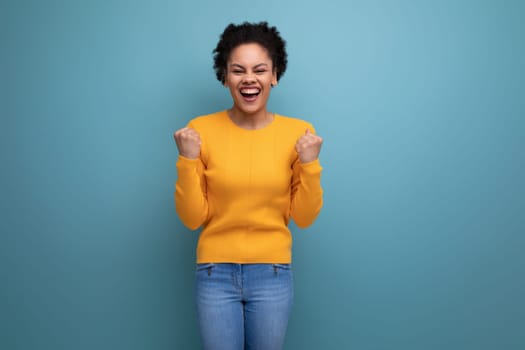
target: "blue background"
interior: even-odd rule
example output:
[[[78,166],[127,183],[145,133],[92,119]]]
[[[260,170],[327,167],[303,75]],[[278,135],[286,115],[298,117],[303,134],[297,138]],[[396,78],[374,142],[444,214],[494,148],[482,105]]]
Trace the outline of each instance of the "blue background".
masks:
[[[525,87],[525,1],[210,1],[10,1],[1,2],[1,141],[0,344],[1,349],[197,349],[199,345],[192,297],[194,250],[198,234],[185,229],[175,215],[173,200],[177,151],[171,135],[193,117],[230,107],[229,92],[214,79],[211,52],[227,23],[266,20],[277,26],[288,43],[289,68],[270,98],[270,110],[311,121],[325,141],[322,152],[325,206],[316,223],[305,231],[293,228],[296,298],[285,349],[525,349]]]

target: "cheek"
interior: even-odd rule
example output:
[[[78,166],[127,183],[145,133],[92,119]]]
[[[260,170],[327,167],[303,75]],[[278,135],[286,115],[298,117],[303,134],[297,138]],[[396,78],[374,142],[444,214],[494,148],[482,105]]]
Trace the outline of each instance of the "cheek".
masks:
[[[229,90],[233,92],[234,90],[235,92],[236,88],[237,85],[235,81],[231,79],[228,79],[225,85]]]

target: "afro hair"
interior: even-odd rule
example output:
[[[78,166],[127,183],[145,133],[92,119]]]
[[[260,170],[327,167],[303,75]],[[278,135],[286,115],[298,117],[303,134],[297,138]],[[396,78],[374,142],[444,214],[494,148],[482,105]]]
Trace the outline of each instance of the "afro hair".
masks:
[[[269,27],[267,22],[263,21],[264,22],[254,23],[245,22],[239,25],[236,25],[232,23],[227,26],[222,34],[216,47],[213,51],[214,57],[214,68],[217,78],[221,83],[225,83],[225,74],[228,60],[232,51],[238,46],[243,44],[254,43],[259,44],[267,50],[273,64],[273,68],[276,72],[277,80],[284,74],[287,64],[286,42],[282,38],[276,27]]]

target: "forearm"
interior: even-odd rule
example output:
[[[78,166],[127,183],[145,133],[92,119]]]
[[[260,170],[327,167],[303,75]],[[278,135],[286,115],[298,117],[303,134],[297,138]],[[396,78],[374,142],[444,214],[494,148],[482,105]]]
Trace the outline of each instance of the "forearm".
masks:
[[[303,228],[309,226],[314,222],[320,211],[323,204],[323,189],[322,191],[320,180],[322,168],[320,165],[319,160],[317,160],[303,164],[297,164],[296,166],[294,183],[292,192],[291,211],[291,215],[297,226]]]
[[[203,176],[203,167],[200,159],[190,159],[180,156],[177,162],[177,168],[178,178],[175,187],[175,192],[174,197],[176,210],[182,222],[189,228],[193,230],[201,226],[206,220],[208,213],[208,205],[206,195],[206,189],[205,180]]]

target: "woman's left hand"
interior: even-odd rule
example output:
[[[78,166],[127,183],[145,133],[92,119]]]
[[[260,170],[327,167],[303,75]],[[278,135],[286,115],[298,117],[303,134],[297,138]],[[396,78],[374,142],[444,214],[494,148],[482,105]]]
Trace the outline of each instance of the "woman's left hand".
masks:
[[[297,142],[295,147],[300,159],[300,163],[307,163],[315,160],[318,158],[323,140],[322,138],[316,135],[311,133],[307,128],[305,134],[299,138]]]

